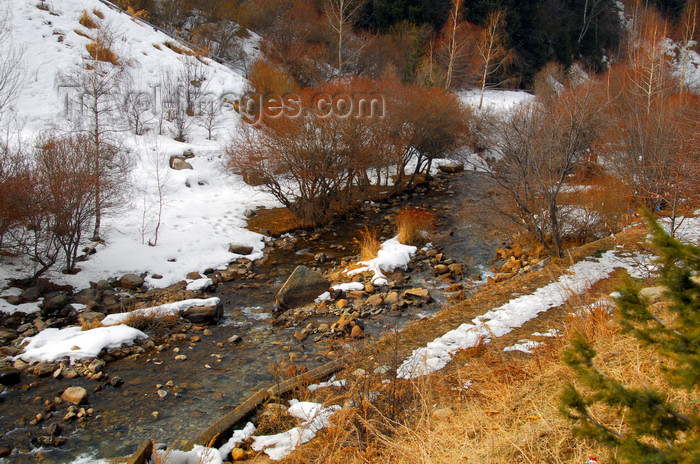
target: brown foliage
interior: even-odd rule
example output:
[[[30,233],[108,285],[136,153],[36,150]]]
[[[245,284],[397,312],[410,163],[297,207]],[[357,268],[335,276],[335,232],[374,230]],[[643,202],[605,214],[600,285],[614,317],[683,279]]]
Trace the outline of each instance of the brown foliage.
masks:
[[[92,59],[103,62],[110,63],[115,66],[119,66],[119,59],[117,55],[111,50],[109,44],[103,40],[98,37],[85,46]]]
[[[396,215],[396,224],[398,236],[398,241],[407,245],[420,245],[428,242],[428,235],[435,227],[435,216],[431,213],[422,209],[405,207]]]
[[[95,29],[99,28],[99,25],[91,18],[86,10],[84,10],[80,20],[79,23],[83,26],[89,29]]]
[[[193,56],[196,54],[195,53],[185,48],[181,47],[174,42],[170,41],[166,41],[162,43],[168,48],[175,52],[175,53],[188,56]]]
[[[371,229],[366,227],[358,232],[358,237],[352,240],[355,242],[359,249],[360,260],[367,261],[376,258],[381,247],[381,243],[378,239],[378,233],[376,229]]]

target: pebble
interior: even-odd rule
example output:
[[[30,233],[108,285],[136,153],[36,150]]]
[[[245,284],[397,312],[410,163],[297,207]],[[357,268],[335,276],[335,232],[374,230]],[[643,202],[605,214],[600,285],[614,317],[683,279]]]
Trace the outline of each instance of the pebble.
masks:
[[[185,355],[178,355],[173,358],[177,361],[182,361],[187,360],[187,356]]]

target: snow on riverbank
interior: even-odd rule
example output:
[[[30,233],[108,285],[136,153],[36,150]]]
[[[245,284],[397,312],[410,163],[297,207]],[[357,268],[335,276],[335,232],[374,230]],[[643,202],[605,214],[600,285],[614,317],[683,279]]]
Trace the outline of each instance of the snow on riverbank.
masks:
[[[398,376],[402,378],[412,378],[438,371],[447,365],[457,351],[461,349],[466,349],[502,336],[521,326],[541,313],[565,303],[571,294],[582,294],[596,282],[607,277],[617,268],[624,268],[631,272],[635,271],[639,260],[619,258],[614,250],[610,250],[594,261],[584,260],[575,264],[569,269],[569,273],[562,276],[555,282],[539,289],[531,294],[519,297],[474,319],[469,323],[465,323],[413,352],[398,369]]]
[[[284,432],[273,435],[254,436],[255,426],[250,422],[241,430],[235,430],[228,442],[218,449],[199,446],[195,446],[192,451],[186,452],[175,450],[156,450],[155,453],[163,464],[222,464],[226,458],[237,445],[251,438],[253,442],[251,447],[255,451],[266,453],[270,459],[277,461],[286,457],[299,445],[312,440],[320,430],[328,426],[330,417],[342,407],[335,405],[326,407],[318,403],[310,402],[302,402],[291,399],[287,414],[303,422],[300,425]]]
[[[128,312],[111,314],[106,316],[101,322],[103,326],[111,326],[122,323],[130,317],[135,316],[155,317],[172,315],[176,315],[190,308],[197,307],[218,305],[220,300],[217,296],[205,299],[192,299],[175,302],[147,308],[139,309]]]
[[[403,244],[398,241],[397,236],[382,243],[381,247],[376,258],[371,260],[358,262],[359,268],[347,271],[347,275],[351,276],[367,272],[373,272],[372,284],[378,286],[388,285],[388,281],[382,271],[391,272],[398,268],[406,268],[413,256],[417,252],[417,247]]]
[[[26,344],[22,353],[13,359],[21,359],[26,362],[40,362],[45,361],[50,362],[69,359],[71,363],[77,360],[96,358],[102,349],[110,349],[132,344],[135,340],[149,338],[142,332],[126,325],[119,325],[112,327],[101,327],[85,331],[80,326],[68,327],[61,329],[51,328],[43,330],[36,335],[25,340]]]

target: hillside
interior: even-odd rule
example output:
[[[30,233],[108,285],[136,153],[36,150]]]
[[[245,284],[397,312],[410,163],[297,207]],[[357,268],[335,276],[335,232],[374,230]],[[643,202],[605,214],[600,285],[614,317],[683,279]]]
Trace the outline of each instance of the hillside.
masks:
[[[130,177],[123,179],[126,193],[120,204],[105,221],[103,237],[106,241],[88,261],[80,263],[81,272],[67,276],[54,270],[49,276],[52,280],[82,288],[94,281],[131,272],[163,275],[162,279],[147,278],[149,286],[162,287],[180,280],[189,272],[224,266],[236,257],[227,251],[231,243],[254,247],[256,257],[263,246],[262,236],[244,230],[246,209],[276,204],[270,196],[248,186],[237,177],[225,174],[221,154],[230,134],[240,123],[239,116],[230,105],[223,108],[212,140],[207,140],[207,131],[193,123],[186,143],[175,142],[167,127],[159,136],[153,110],[147,113],[150,122],[144,135],[136,136],[120,120],[114,123],[113,135],[126,151],[133,166]],[[33,0],[13,2],[10,20],[13,45],[23,50],[23,86],[14,104],[15,118],[9,129],[12,133],[19,126],[25,146],[31,146],[38,133],[52,129],[63,132],[72,129],[74,114],[65,114],[71,91],[61,85],[62,77],[77,72],[92,38],[102,34],[110,37],[112,48],[124,68],[128,83],[126,91],[144,91],[156,98],[148,104],[159,105],[159,87],[165,74],[179,72],[188,59],[202,64],[205,90],[217,101],[226,96],[232,103],[246,88],[246,79],[236,72],[207,58],[190,56],[185,45],[175,43],[169,36],[96,0],[71,0],[45,3],[47,10],[41,10]],[[159,165],[165,180],[163,186],[163,213],[157,246],[151,247],[144,243],[153,238],[158,206],[154,167]],[[188,161],[194,169],[179,171],[167,169],[169,157],[191,150],[196,156]],[[32,275],[32,263],[5,262],[0,271],[2,278],[16,277],[20,268]],[[84,13],[99,27],[80,25]],[[146,154],[157,146],[157,156]]]

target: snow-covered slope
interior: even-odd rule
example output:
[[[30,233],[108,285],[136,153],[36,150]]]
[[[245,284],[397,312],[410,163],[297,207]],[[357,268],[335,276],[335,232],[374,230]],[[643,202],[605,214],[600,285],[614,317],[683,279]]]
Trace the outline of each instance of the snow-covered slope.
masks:
[[[258,257],[263,246],[263,237],[245,230],[244,210],[251,208],[276,205],[272,197],[243,183],[240,177],[224,173],[224,147],[230,140],[230,134],[241,122],[238,114],[229,107],[222,114],[220,127],[212,140],[207,140],[205,130],[194,124],[187,144],[176,142],[167,130],[161,136],[154,127],[146,135],[138,136],[127,130],[117,133],[120,141],[131,158],[134,166],[130,178],[124,178],[126,196],[120,207],[104,220],[102,236],[106,241],[89,260],[78,264],[83,271],[68,277],[55,270],[50,276],[53,280],[81,287],[89,286],[89,282],[130,272],[164,275],[162,279],[146,279],[151,286],[165,286],[181,279],[189,272],[224,266],[238,256],[228,252],[229,243],[253,246]],[[97,32],[81,25],[80,20],[84,12],[112,37],[112,48],[126,66],[134,90],[149,90],[158,85],[164,72],[182,69],[184,56],[163,45],[173,39],[154,28],[96,0],[47,0],[48,11],[38,8],[39,0],[12,0],[10,24],[13,44],[23,49],[23,87],[13,106],[15,117],[27,147],[38,133],[49,128],[64,128],[69,126],[65,113],[66,91],[59,85],[61,74],[74,73],[86,51],[86,47]],[[206,91],[215,97],[234,100],[245,90],[246,80],[236,72],[205,58]],[[148,246],[145,242],[154,237],[158,206],[155,165],[165,173],[163,213],[157,246]],[[20,268],[28,273],[33,270],[30,263],[0,261],[0,291],[4,286],[2,278],[16,277]],[[169,156],[182,154],[184,150],[192,150],[196,157],[190,160],[193,170],[174,171],[168,168]]]

